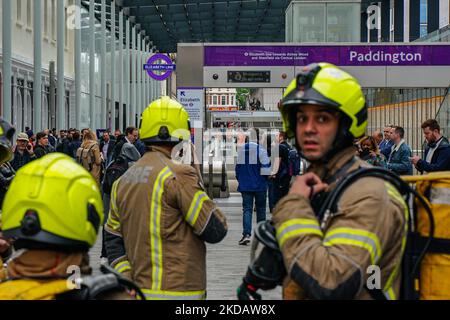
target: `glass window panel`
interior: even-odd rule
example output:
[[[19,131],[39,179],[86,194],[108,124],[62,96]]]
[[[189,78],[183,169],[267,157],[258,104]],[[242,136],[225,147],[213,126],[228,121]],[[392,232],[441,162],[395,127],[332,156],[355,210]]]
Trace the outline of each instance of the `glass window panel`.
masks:
[[[325,4],[309,4],[296,3],[294,8],[293,25],[293,38],[294,42],[325,42]]]
[[[293,33],[292,35],[293,27],[293,6],[291,6],[286,14],[286,42],[292,42],[293,40]]]
[[[341,3],[339,4],[327,4],[327,42],[360,42],[360,16],[359,12],[360,6],[359,4]]]
[[[428,32],[427,31],[427,24],[421,24],[420,27],[420,37],[424,37],[427,36]]]
[[[420,0],[420,23],[427,23],[427,9],[428,3],[427,5],[427,0]]]

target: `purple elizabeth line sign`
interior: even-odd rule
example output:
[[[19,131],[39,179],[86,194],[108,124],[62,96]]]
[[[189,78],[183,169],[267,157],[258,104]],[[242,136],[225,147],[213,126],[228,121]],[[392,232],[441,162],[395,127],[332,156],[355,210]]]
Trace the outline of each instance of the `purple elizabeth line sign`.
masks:
[[[171,59],[166,55],[162,54],[155,54],[149,58],[147,62],[148,63],[144,65],[144,70],[146,70],[148,75],[154,79],[158,81],[162,81],[168,78],[175,69],[175,65],[173,64]],[[165,64],[155,64],[158,60],[162,60],[163,61],[167,63]],[[167,71],[165,72],[164,72],[160,75],[154,72],[157,71]]]
[[[385,45],[349,46],[344,46],[225,46],[205,46],[204,50],[205,62],[204,66],[302,66],[318,62],[328,62],[340,66],[450,66],[450,45]]]

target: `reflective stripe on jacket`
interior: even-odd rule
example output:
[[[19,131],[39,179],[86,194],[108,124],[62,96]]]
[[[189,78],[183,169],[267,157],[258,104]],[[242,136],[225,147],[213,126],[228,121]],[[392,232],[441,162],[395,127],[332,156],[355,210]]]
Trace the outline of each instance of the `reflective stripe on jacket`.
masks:
[[[170,159],[170,153],[161,148],[153,147],[140,160],[115,182],[112,189],[110,214],[105,229],[106,248],[111,265],[118,271],[129,277],[142,288],[145,295],[150,299],[204,299],[206,295],[206,251],[204,242],[216,243],[223,239],[227,231],[226,220],[223,214],[205,192],[197,172],[192,166],[177,164]]]
[[[353,183],[343,194],[338,204],[338,212],[327,221],[320,223],[317,219],[308,199],[297,195],[289,195],[282,199],[275,209],[273,220],[277,231],[277,238],[283,254],[289,277],[284,284],[284,297],[303,299],[368,299],[370,296],[364,286],[378,285],[388,300],[398,298],[400,286],[401,262],[406,243],[407,211],[406,203],[395,188],[382,179],[373,177],[364,177]],[[353,157],[355,151],[351,148],[336,155],[326,166],[313,166],[309,169],[324,179],[327,172],[333,174]],[[359,159],[347,171],[354,171],[359,167],[368,165]],[[379,269],[380,275],[377,282],[376,273]],[[336,184],[331,184],[329,188],[334,188]],[[293,285],[293,280],[297,286]]]

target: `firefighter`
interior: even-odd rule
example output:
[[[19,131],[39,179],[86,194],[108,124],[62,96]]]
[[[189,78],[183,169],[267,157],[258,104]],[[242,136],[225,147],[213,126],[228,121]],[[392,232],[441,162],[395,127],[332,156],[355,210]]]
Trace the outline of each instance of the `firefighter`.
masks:
[[[352,182],[345,190],[337,203],[336,211],[321,211],[327,197],[346,176],[362,167],[371,166],[355,156],[353,140],[364,135],[367,124],[367,109],[360,85],[352,76],[331,64],[321,63],[307,66],[291,83],[286,90],[280,108],[287,137],[295,137],[297,150],[311,163],[307,173],[296,178],[287,196],[280,200],[273,213],[274,238],[281,252],[281,259],[277,259],[276,250],[270,249],[276,254],[269,254],[274,259],[266,259],[262,254],[254,262],[261,265],[262,260],[283,261],[285,273],[279,268],[270,268],[277,271],[278,279],[271,274],[272,284],[265,283],[253,273],[248,274],[238,292],[239,298],[248,299],[258,297],[249,279],[263,289],[274,287],[277,281],[283,283],[283,298],[291,299],[397,299],[400,293],[401,265],[407,234],[408,209],[399,191],[382,177],[361,177]],[[265,226],[261,234],[270,234],[270,226]],[[249,270],[265,270],[251,265]]]
[[[147,151],[142,158],[113,184],[111,196],[110,213],[105,227],[106,249],[109,262],[114,268],[137,283],[148,299],[204,299],[206,295],[206,257],[205,242],[216,243],[222,240],[228,231],[225,217],[205,192],[199,172],[194,166],[175,161],[180,158],[179,146],[189,145],[190,134],[189,115],[179,102],[164,96],[149,105],[141,115],[140,138],[146,145]]]
[[[2,215],[2,225],[4,236],[11,241],[16,251],[7,266],[7,279],[0,283],[0,299],[13,300],[82,299],[127,299],[131,298],[126,289],[139,290],[136,286],[127,286],[128,282],[114,273],[92,277],[89,262],[88,250],[95,244],[99,227],[103,220],[103,207],[99,189],[95,181],[89,173],[68,156],[58,153],[53,153],[30,163],[19,170],[6,195]]]

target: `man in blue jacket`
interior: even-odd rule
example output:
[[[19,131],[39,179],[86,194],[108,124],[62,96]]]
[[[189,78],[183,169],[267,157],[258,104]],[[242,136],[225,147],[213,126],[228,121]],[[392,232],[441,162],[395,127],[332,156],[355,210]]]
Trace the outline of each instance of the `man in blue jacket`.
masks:
[[[404,139],[404,129],[399,126],[394,126],[391,130],[390,138],[394,142],[388,160],[387,168],[392,171],[399,175],[412,175],[412,166],[410,161],[411,153],[411,149],[406,143]]]
[[[440,132],[440,127],[437,121],[433,119],[428,119],[421,125],[427,144],[425,151],[425,159],[421,159],[418,155],[411,158],[411,162],[421,173],[425,172],[446,171],[450,171],[450,147],[449,142]]]
[[[243,202],[243,235],[239,243],[241,245],[247,245],[251,240],[252,220],[253,204],[255,201],[257,218],[257,222],[266,220],[266,200],[268,184],[267,179],[271,172],[270,163],[266,150],[258,144],[258,131],[254,129],[250,129],[250,139],[246,139],[246,143],[242,146],[238,146],[237,164],[235,169],[236,173],[236,177],[239,183],[238,190],[242,194]]]

